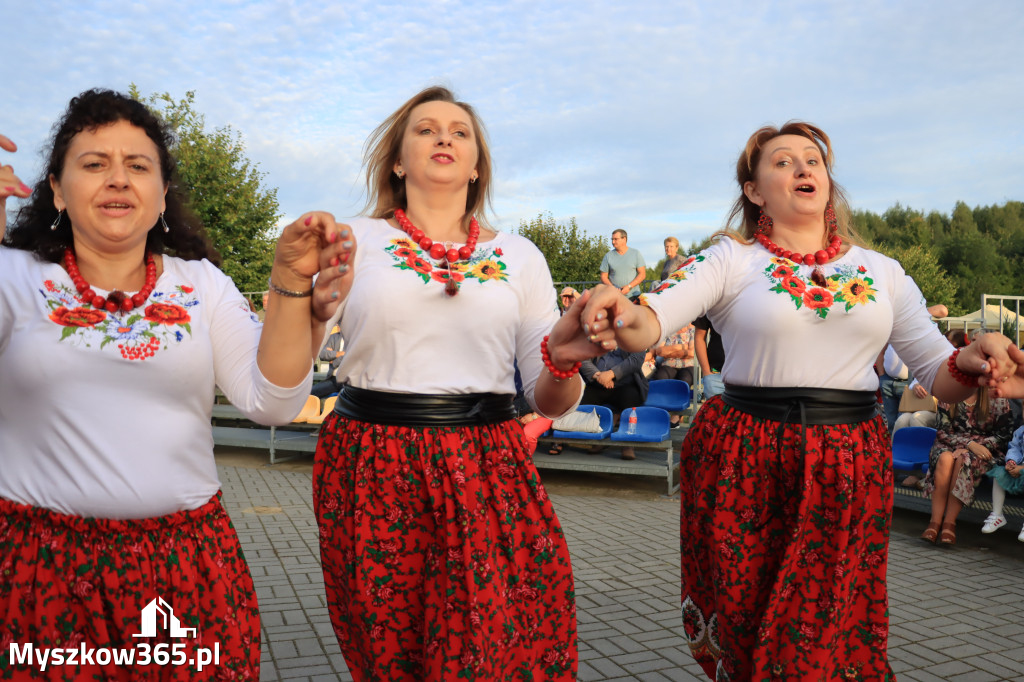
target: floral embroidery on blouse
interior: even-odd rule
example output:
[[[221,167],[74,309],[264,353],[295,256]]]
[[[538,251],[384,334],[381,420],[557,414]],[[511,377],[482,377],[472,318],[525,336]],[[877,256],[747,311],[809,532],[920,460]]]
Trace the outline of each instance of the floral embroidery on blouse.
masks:
[[[191,286],[178,285],[167,291],[154,291],[144,307],[127,312],[111,312],[83,305],[70,286],[45,279],[41,292],[50,311],[49,319],[62,328],[60,341],[69,340],[90,347],[97,342],[101,350],[111,343],[115,343],[122,357],[128,360],[145,360],[161,349],[184,340],[186,332],[191,337],[191,317],[188,309],[200,304]]]
[[[689,257],[675,270],[655,288],[650,291],[649,294],[640,294],[639,301],[641,305],[649,305],[647,297],[650,294],[657,294],[670,288],[687,279],[687,276],[693,273],[697,264],[705,260],[705,256],[701,253]]]
[[[825,286],[819,286],[801,277],[798,273],[799,268],[786,258],[772,257],[763,274],[775,285],[769,291],[788,294],[792,299],[797,309],[806,306],[822,319],[826,318],[829,311],[836,305],[843,305],[847,313],[857,305],[865,305],[870,301],[875,301],[876,291],[873,287],[873,279],[868,275],[865,267],[841,265],[836,268],[836,272],[825,278]]]
[[[481,282],[494,281],[507,281],[506,265],[501,259],[503,252],[501,248],[485,249],[477,248],[470,261],[458,261],[447,267],[436,266],[426,253],[409,238],[403,237],[390,240],[390,245],[384,248],[395,261],[394,267],[415,272],[426,283],[433,281],[444,283],[450,278],[459,284],[471,278]]]

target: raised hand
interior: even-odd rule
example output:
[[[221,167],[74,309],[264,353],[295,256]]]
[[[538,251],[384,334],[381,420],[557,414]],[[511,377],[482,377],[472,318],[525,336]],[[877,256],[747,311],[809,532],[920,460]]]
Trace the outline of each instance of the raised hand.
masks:
[[[0,165],[0,241],[4,237],[6,226],[6,202],[8,197],[15,196],[21,198],[26,198],[31,195],[32,190],[21,181],[15,174],[12,165]],[[17,152],[17,145],[4,135],[0,135],[0,149],[10,152]]]
[[[619,346],[630,352],[642,351],[659,343],[659,325],[653,312],[645,306],[632,304],[615,286],[599,285],[593,289],[580,317],[583,330],[594,343],[601,344],[607,351]],[[608,340],[615,342],[609,346]]]
[[[299,283],[294,285],[299,290],[308,290],[312,278],[319,273],[316,284],[313,288],[312,313],[315,319],[324,322],[331,317],[351,286],[352,276],[351,260],[355,250],[355,240],[348,225],[337,224],[329,212],[313,212],[304,215],[284,229],[277,243],[274,266],[274,277],[281,277],[282,281],[274,281],[279,287],[292,288],[285,281]]]
[[[324,323],[331,318],[339,306],[347,297],[354,279],[354,260],[356,248],[356,239],[349,225],[339,224],[337,235],[329,248],[322,250],[320,258],[320,272],[314,288],[312,307],[313,317]]]
[[[993,396],[1003,398],[1024,398],[1024,353],[1003,337],[1006,343],[1004,349],[1008,360],[1014,367],[1013,373],[1005,375],[998,381],[989,382],[984,378],[979,381],[984,384],[988,385]],[[983,339],[990,335],[984,335]]]

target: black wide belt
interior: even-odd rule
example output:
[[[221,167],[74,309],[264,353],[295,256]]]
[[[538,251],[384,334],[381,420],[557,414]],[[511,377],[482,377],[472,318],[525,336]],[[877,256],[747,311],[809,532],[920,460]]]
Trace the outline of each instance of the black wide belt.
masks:
[[[467,426],[493,424],[516,418],[512,395],[487,393],[457,394],[410,394],[369,390],[343,385],[339,393],[334,411],[341,416],[370,423],[393,426],[429,427],[436,426]]]
[[[877,400],[875,392],[812,388],[764,388],[727,385],[721,399],[725,404],[751,415],[785,423],[799,423],[803,425],[830,425],[859,423],[871,419],[877,410]]]

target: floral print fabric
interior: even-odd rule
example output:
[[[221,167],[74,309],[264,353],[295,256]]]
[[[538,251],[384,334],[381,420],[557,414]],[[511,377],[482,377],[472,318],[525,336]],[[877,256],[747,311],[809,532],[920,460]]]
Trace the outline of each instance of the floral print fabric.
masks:
[[[877,291],[873,288],[874,280],[868,275],[866,267],[862,265],[855,267],[847,265],[836,266],[836,272],[825,278],[825,286],[819,286],[800,276],[799,272],[801,268],[788,259],[773,257],[764,273],[773,285],[770,291],[789,295],[797,309],[804,307],[813,310],[818,317],[825,319],[832,308],[842,306],[846,313],[857,305],[865,305],[870,301],[874,301]]]
[[[260,621],[254,587],[236,534],[218,495],[203,507],[149,520],[108,520],[68,516],[0,499],[0,680],[44,680],[56,677],[67,680],[258,680],[260,667]],[[129,649],[145,642],[151,646],[184,643],[187,657],[195,659],[194,646],[218,650],[220,663],[198,671],[194,665],[90,665],[53,667],[43,672],[9,660],[11,642],[45,648]],[[166,630],[158,628],[156,637],[140,638],[142,609],[156,597],[165,599],[185,628],[197,628],[196,639],[170,638]]]
[[[331,620],[353,678],[385,682],[405,680],[575,680],[577,658],[574,589],[568,551],[563,533],[515,421],[479,427],[410,428],[374,425],[331,415],[324,422],[316,454],[313,485],[315,511],[320,527],[321,554]]]
[[[433,280],[445,284],[449,278],[460,284],[468,279],[474,279],[481,283],[491,281],[507,281],[506,265],[502,260],[503,253],[500,247],[494,248],[478,247],[469,261],[461,260],[449,264],[435,265],[433,259],[409,238],[397,238],[391,240],[391,244],[385,250],[396,261],[394,266],[399,269],[414,271],[425,284]]]
[[[880,416],[858,425],[816,426],[785,425],[778,440],[779,423],[745,414],[714,397],[702,407],[683,443],[681,455],[681,549],[684,634],[694,656],[710,679],[721,682],[745,680],[895,680],[886,656],[888,627],[886,569],[893,482],[887,432]]]
[[[990,469],[1002,460],[1014,431],[1014,423],[1009,401],[1001,398],[991,399],[987,420],[979,423],[974,414],[974,408],[960,403],[952,420],[947,412],[941,412],[935,442],[931,450],[929,468],[924,481],[924,492],[929,498],[934,492],[934,475],[940,454],[947,451],[952,452],[965,447],[971,442],[976,442],[986,447],[993,455],[992,459],[984,459],[969,451],[958,456],[960,465],[951,486],[951,494],[966,505],[973,504],[975,490]]]
[[[118,311],[113,313],[82,304],[72,287],[47,279],[41,292],[50,311],[49,319],[61,327],[61,340],[102,349],[111,343],[115,344],[123,358],[130,360],[144,360],[172,344],[181,343],[186,334],[191,335],[191,317],[188,310],[200,303],[192,287],[179,285],[170,290],[155,290],[143,307],[129,312]]]

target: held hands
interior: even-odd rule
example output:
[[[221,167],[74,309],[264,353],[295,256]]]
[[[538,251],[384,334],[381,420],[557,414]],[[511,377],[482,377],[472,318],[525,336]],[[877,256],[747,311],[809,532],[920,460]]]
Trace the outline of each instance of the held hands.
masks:
[[[999,333],[987,333],[962,349],[957,359],[957,366],[965,373],[978,375],[980,385],[988,387],[993,397],[1006,398],[1024,398],[1024,354],[1006,337]]]
[[[6,226],[6,204],[7,198],[13,196],[21,198],[26,198],[31,195],[32,190],[21,181],[15,174],[12,165],[0,165],[0,241],[4,237]],[[17,145],[4,135],[0,135],[0,149],[10,152],[17,152]]]
[[[312,212],[304,215],[286,227],[278,239],[272,276],[275,285],[288,289],[308,290],[311,278],[320,273],[313,290],[312,313],[317,320],[326,321],[331,317],[350,288],[352,281],[352,270],[350,262],[355,252],[355,240],[348,225],[335,223],[333,215],[325,212]]]

